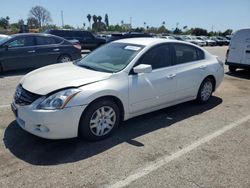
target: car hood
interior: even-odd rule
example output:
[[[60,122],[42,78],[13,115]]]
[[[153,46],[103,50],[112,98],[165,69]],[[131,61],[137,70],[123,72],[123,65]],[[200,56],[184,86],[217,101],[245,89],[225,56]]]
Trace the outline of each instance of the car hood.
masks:
[[[61,89],[71,87],[77,87],[99,81],[107,79],[112,75],[112,73],[108,73],[91,70],[75,65],[72,63],[63,63],[61,64],[57,64],[44,67],[31,72],[26,75],[21,79],[20,83],[24,89],[37,94],[41,95],[45,95],[51,92]]]

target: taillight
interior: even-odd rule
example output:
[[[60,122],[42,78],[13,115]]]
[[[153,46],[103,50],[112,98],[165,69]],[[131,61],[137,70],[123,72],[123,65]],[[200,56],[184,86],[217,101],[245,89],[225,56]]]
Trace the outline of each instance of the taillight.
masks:
[[[81,45],[77,44],[74,44],[76,45],[72,45],[79,50],[81,50]]]

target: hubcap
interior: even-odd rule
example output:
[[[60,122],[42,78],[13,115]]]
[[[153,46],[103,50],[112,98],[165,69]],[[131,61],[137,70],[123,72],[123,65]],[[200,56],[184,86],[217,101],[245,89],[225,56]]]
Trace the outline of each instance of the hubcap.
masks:
[[[108,106],[103,106],[95,111],[92,116],[89,123],[90,129],[93,134],[97,136],[103,136],[109,133],[113,128],[115,124],[116,120],[116,114],[113,108]]]
[[[213,87],[212,83],[209,81],[205,83],[202,89],[201,93],[201,97],[203,101],[207,101],[210,97],[212,93]]]
[[[65,58],[64,56],[61,60],[62,63],[69,62],[70,60],[70,58],[65,56]]]

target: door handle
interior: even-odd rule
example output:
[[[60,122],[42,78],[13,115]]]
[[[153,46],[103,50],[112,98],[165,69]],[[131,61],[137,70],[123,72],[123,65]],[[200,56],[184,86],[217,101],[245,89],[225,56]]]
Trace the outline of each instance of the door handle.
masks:
[[[52,50],[56,52],[61,50],[59,48],[56,48]]]
[[[203,70],[207,69],[206,68],[206,65],[201,65],[199,68]]]
[[[33,50],[31,50],[26,52],[30,53],[35,53],[37,51]]]
[[[167,76],[168,79],[172,79],[177,76],[176,75],[176,74],[171,74]]]

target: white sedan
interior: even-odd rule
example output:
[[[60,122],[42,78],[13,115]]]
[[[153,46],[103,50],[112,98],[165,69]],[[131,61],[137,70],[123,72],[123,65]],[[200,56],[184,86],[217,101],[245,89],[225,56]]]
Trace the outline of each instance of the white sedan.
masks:
[[[17,123],[25,130],[40,137],[54,139],[70,138],[80,136],[89,140],[99,140],[105,138],[114,132],[120,121],[127,120],[133,117],[180,103],[192,100],[196,100],[200,103],[204,103],[208,102],[212,94],[221,83],[224,76],[224,67],[223,63],[203,49],[195,45],[184,42],[165,39],[149,38],[134,38],[115,41],[99,48],[80,60],[72,63],[65,63],[53,65],[38,69],[24,76],[17,87],[12,105],[12,109],[16,116]]]

